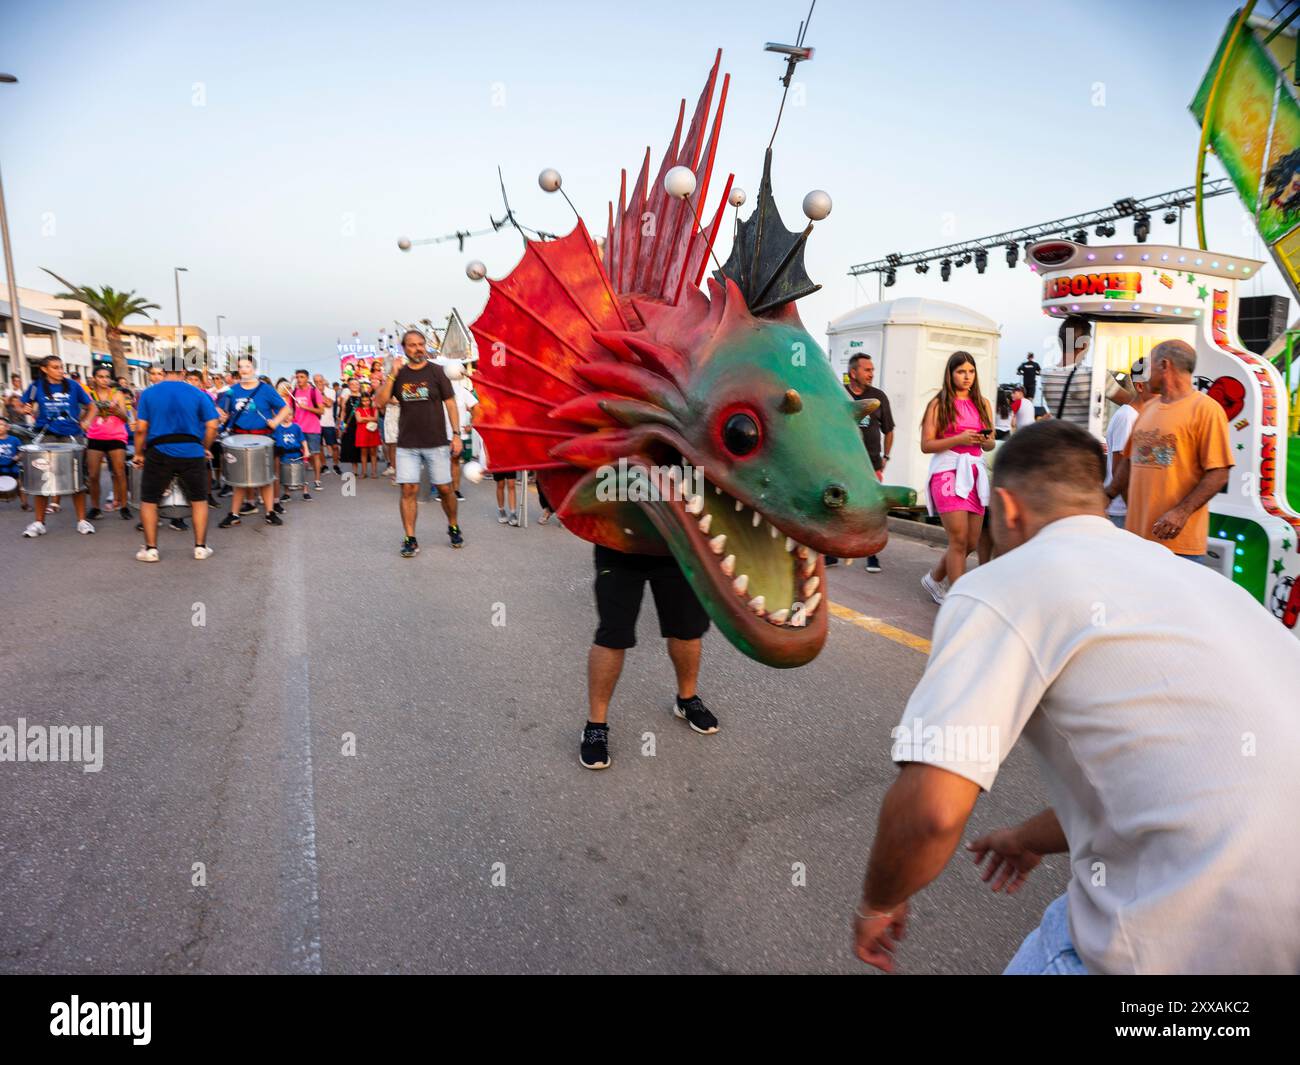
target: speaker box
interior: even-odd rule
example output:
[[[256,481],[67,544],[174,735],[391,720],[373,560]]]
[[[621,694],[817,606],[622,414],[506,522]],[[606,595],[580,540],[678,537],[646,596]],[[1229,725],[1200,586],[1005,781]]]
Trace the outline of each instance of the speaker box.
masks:
[[[1246,348],[1256,354],[1262,354],[1275,339],[1286,329],[1289,298],[1284,296],[1267,295],[1254,297],[1244,297],[1239,300],[1238,332]]]

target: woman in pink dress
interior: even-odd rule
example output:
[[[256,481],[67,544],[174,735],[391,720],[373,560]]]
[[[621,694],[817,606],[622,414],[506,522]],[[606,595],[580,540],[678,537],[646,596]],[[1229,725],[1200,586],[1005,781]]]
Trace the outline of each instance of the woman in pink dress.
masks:
[[[949,357],[939,393],[928,405],[923,420],[921,450],[932,456],[927,484],[930,513],[939,515],[948,538],[947,550],[935,568],[922,577],[922,585],[937,603],[942,603],[948,587],[965,572],[967,555],[977,548],[989,493],[989,480],[982,453],[995,447],[991,406],[980,392],[977,370],[971,354],[958,350]]]

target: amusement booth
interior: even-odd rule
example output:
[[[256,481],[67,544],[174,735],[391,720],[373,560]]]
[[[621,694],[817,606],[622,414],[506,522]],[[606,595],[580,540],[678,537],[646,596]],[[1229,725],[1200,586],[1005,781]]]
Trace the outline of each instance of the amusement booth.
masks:
[[[922,499],[931,457],[920,452],[920,427],[927,404],[937,394],[948,358],[957,350],[967,350],[974,359],[984,394],[992,400],[998,379],[998,344],[1000,332],[996,323],[977,312],[952,303],[916,297],[905,297],[863,306],[832,321],[827,328],[827,351],[833,370],[842,377],[847,373],[850,358],[859,353],[870,355],[876,367],[875,385],[888,395],[896,427],[891,460],[884,476],[889,484],[911,487]]]
[[[1195,385],[1223,405],[1236,462],[1224,491],[1210,503],[1209,564],[1262,602],[1282,624],[1300,636],[1300,485],[1287,487],[1288,393],[1281,374],[1271,362],[1248,351],[1237,337],[1238,283],[1252,279],[1262,264],[1258,261],[1189,248],[1146,244],[1093,246],[1053,239],[1030,246],[1026,257],[1042,278],[1044,312],[1058,319],[1077,314],[1093,325],[1091,431],[1102,437],[1111,404],[1105,399],[1110,372],[1128,372],[1134,361],[1168,338],[1183,339],[1196,350]]]

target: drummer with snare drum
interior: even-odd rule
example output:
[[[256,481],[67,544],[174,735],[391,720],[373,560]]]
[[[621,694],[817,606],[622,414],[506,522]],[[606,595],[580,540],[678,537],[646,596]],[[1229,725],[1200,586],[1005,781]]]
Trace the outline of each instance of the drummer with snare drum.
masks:
[[[81,384],[65,375],[62,359],[51,354],[39,362],[39,374],[23,394],[20,413],[35,416],[36,444],[66,443],[84,446],[82,422],[94,408],[90,397]],[[35,500],[35,519],[23,532],[24,537],[35,538],[46,533],[44,518],[51,497],[37,496]],[[73,496],[74,506],[78,518],[77,531],[83,535],[95,533],[94,525],[86,519],[86,496],[84,488]]]
[[[0,483],[8,485],[8,479],[13,481],[12,491],[16,491],[20,499],[21,509],[26,511],[31,509],[23,485],[23,472],[18,460],[18,449],[23,444],[20,438],[9,433],[10,424],[7,418],[0,416]],[[3,498],[13,498],[11,493]]]
[[[270,384],[259,380],[254,359],[250,356],[240,356],[237,365],[239,380],[218,396],[217,407],[223,427],[223,435],[258,435],[271,436],[276,428],[292,420],[292,409]],[[234,486],[230,513],[219,523],[219,528],[225,529],[239,524],[246,494],[255,489]],[[264,508],[266,524],[278,526],[284,524],[275,509],[273,479],[258,489]]]
[[[160,502],[174,480],[179,482],[190,507],[194,534],[194,559],[205,560],[214,552],[206,544],[210,449],[220,424],[219,413],[208,394],[184,382],[184,370],[177,359],[177,366],[166,370],[164,380],[146,389],[140,396],[135,423],[135,466],[142,467],[140,506],[145,543],[135,556],[141,562],[158,562],[157,535]]]

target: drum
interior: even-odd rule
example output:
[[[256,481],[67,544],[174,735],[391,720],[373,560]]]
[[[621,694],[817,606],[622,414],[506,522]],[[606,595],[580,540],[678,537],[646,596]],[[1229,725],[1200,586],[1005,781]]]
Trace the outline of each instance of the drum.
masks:
[[[227,437],[222,441],[223,467],[223,476],[226,483],[232,486],[245,488],[260,487],[272,484],[275,478],[275,460],[273,439],[269,436],[240,434]]]
[[[18,495],[18,482],[13,476],[0,476],[0,501],[7,501],[13,499]]]
[[[280,483],[282,491],[287,491],[305,488],[307,482],[305,462],[281,462],[280,467]]]
[[[85,445],[74,443],[33,443],[21,447],[19,451],[23,467],[23,486],[30,495],[50,497],[78,494],[86,489]]]
[[[158,506],[159,516],[169,519],[181,518],[189,516],[191,508],[190,503],[184,492],[179,480],[174,479],[170,484],[160,500]]]

